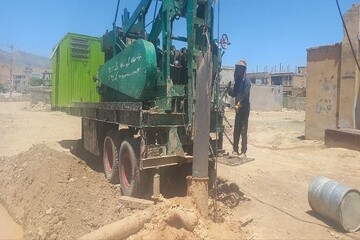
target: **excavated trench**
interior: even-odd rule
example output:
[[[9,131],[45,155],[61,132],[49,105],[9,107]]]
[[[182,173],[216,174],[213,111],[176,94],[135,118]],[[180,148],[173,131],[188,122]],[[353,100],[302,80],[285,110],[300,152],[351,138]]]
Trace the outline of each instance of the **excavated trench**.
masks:
[[[21,226],[16,223],[8,213],[6,209],[0,203],[0,230],[1,228],[0,235],[0,239],[23,239],[23,231]]]

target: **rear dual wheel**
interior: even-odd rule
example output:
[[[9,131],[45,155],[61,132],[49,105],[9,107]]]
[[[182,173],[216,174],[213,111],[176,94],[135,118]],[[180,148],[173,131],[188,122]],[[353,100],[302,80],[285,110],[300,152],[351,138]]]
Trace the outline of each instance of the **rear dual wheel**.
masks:
[[[104,171],[106,179],[111,183],[116,184],[120,182],[121,186],[122,194],[128,196],[139,197],[142,193],[144,177],[140,177],[141,173],[139,169],[140,149],[140,144],[135,139],[131,138],[128,132],[123,132],[115,130],[109,130],[106,135],[104,140],[103,149],[103,159]],[[123,138],[120,136],[127,137],[126,139],[122,141]]]
[[[119,183],[119,177],[118,173],[119,159],[118,147],[120,143],[120,139],[117,133],[117,131],[113,130],[109,130],[106,135],[104,140],[103,149],[103,159],[104,171],[106,179],[110,182],[115,184]]]
[[[128,196],[139,197],[141,194],[143,189],[143,185],[142,183],[144,180],[139,169],[140,146],[138,142],[134,139],[125,139],[121,144],[119,152],[119,176],[122,192],[124,195]]]

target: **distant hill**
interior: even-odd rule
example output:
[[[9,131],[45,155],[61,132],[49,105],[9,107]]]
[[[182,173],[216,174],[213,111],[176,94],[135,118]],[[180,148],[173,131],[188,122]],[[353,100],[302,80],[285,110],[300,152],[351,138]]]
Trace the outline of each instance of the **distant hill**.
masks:
[[[14,65],[15,65],[22,68],[30,67],[31,68],[50,68],[50,59],[45,57],[40,56],[30,53],[28,53],[20,51],[14,51]],[[11,53],[0,49],[0,64],[9,64],[10,62],[11,57]]]
[[[26,68],[30,68],[37,72],[42,72],[46,70],[51,70],[51,64],[50,59],[45,57],[36,55],[31,53],[28,53],[20,51],[14,51],[13,55],[14,59],[13,66],[13,74],[25,74],[23,72]],[[10,65],[11,53],[0,49],[0,83],[6,83],[10,78]]]

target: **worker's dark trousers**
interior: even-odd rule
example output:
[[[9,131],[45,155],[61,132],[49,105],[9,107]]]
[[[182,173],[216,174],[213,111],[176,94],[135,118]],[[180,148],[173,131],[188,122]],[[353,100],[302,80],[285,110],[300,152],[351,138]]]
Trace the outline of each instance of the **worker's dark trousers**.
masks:
[[[249,111],[242,111],[240,110],[237,114],[236,112],[235,121],[234,131],[233,140],[234,140],[233,145],[233,150],[237,152],[238,152],[239,148],[239,143],[240,133],[242,141],[241,144],[242,145],[241,149],[241,153],[246,153],[247,151],[247,131],[248,127]]]

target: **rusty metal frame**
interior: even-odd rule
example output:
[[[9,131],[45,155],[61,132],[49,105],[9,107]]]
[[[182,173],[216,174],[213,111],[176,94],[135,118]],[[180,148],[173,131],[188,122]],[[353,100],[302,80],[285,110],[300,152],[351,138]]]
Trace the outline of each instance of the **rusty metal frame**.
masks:
[[[140,170],[150,169],[153,168],[153,169],[160,168],[168,166],[174,166],[174,165],[190,163],[192,162],[193,158],[192,156],[186,156],[182,157],[174,155],[169,155],[165,156],[153,157],[141,159],[140,164]]]
[[[76,103],[72,106],[55,108],[54,110],[59,110],[67,113],[71,115],[81,117],[98,121],[116,124],[124,124],[129,126],[141,128],[150,127],[170,127],[183,126],[185,125],[184,118],[184,114],[178,113],[173,113],[169,114],[163,113],[151,112],[147,110],[142,110],[142,102],[101,102],[99,103]]]

